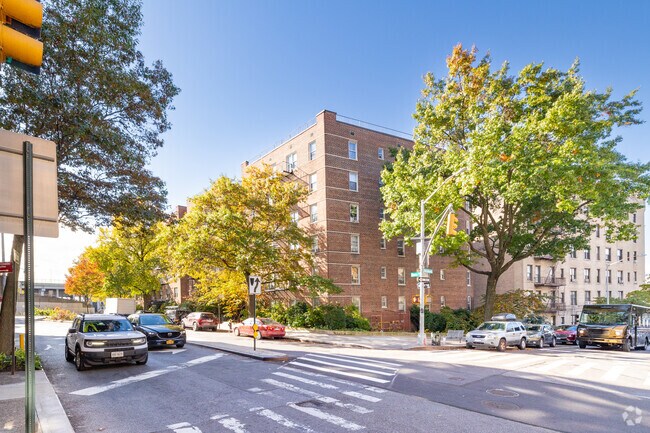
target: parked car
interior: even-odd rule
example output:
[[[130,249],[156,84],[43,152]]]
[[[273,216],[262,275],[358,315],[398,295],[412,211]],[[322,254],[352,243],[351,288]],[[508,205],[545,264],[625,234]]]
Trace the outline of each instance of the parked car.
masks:
[[[128,318],[136,330],[141,332],[146,335],[149,348],[157,346],[174,345],[179,348],[183,347],[186,342],[186,331],[176,324],[175,326],[166,315],[155,313],[141,313],[139,314],[131,314]]]
[[[256,322],[258,326],[258,338],[279,338],[284,337],[286,333],[285,326],[269,318],[260,318],[258,317]],[[254,318],[248,318],[234,328],[235,335],[240,336],[253,336],[254,331],[253,326],[254,322]]]
[[[499,351],[505,351],[508,346],[514,346],[522,350],[526,349],[527,334],[524,326],[521,322],[517,321],[514,314],[503,313],[492,317],[490,321],[483,323],[476,329],[466,334],[466,347],[472,349],[476,347],[494,347]]]
[[[560,325],[555,327],[556,336],[558,343],[571,344],[577,344],[577,338],[576,340],[577,332],[577,325]]]
[[[191,312],[178,306],[169,306],[165,308],[165,315],[175,324],[181,325],[181,320]]]
[[[526,324],[527,335],[526,344],[529,346],[534,346],[542,348],[547,344],[552,347],[556,347],[556,337],[553,329],[551,325],[545,324]]]
[[[135,362],[141,365],[147,363],[148,357],[147,339],[143,333],[135,330],[130,322],[123,316],[111,314],[83,314],[76,317],[68,331],[64,342],[65,356],[66,361],[74,362],[77,370],[82,371],[93,365],[99,365],[113,363]]]
[[[181,327],[186,328],[191,327],[195,331],[208,329],[216,331],[218,326],[218,322],[216,318],[213,313],[205,312],[192,312],[182,319],[181,323]]]

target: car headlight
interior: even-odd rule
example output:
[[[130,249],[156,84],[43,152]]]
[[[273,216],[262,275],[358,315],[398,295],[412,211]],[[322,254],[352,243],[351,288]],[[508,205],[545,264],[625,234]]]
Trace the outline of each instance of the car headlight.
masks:
[[[143,336],[142,338],[138,338],[132,339],[132,344],[135,345],[140,345],[145,343],[146,341],[146,340]]]
[[[615,330],[615,334],[618,338],[619,337],[623,335],[623,331],[621,330]]]
[[[156,333],[155,332],[147,331],[146,334],[151,337],[155,337],[156,335]]]
[[[104,341],[92,340],[86,340],[85,342],[85,346],[88,347],[102,347],[106,345],[106,342]]]
[[[185,335],[186,333],[185,329],[184,331],[183,329],[180,333],[181,335]]]

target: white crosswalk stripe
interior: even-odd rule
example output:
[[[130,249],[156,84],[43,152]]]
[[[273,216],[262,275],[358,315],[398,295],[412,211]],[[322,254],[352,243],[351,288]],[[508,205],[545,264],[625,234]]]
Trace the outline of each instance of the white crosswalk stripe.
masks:
[[[396,372],[394,369],[390,372],[381,371],[360,367],[343,364],[339,362],[331,362],[325,361],[318,359],[314,359],[309,355],[306,357],[301,358],[304,360],[308,360],[315,363],[325,365],[336,367],[342,367],[351,370],[366,372],[386,376],[393,376]],[[330,357],[327,359],[336,359]],[[384,367],[378,367],[381,368],[386,368]]]
[[[567,359],[560,359],[552,362],[548,362],[541,365],[537,365],[532,367],[533,368],[535,373],[539,373],[551,371],[558,369],[565,364],[569,362],[569,360]]]
[[[616,365],[612,367],[602,376],[601,380],[606,382],[615,381],[623,372],[625,370],[626,366]]]
[[[377,383],[389,383],[389,380],[381,379],[370,376],[344,371],[337,370],[332,368],[320,367],[296,361],[292,361],[290,364],[295,366],[299,366],[307,368],[318,371],[338,374],[350,377],[353,377],[370,381]]]
[[[169,425],[166,427],[174,431],[174,433],[202,433],[202,431],[197,427],[193,426],[188,422],[183,422],[175,424]]]
[[[318,373],[316,373],[299,369],[288,366],[283,366],[281,369],[294,372],[309,376],[310,377],[314,377],[326,379],[332,382],[366,390],[372,392],[379,394],[382,394],[387,392],[386,390],[372,386],[350,381],[343,379],[333,377]]]
[[[281,372],[274,372],[273,375],[274,375],[297,381],[308,384],[318,386],[322,388],[329,389],[338,389],[339,387],[321,382],[305,378],[298,376],[285,373]]]
[[[335,415],[329,414],[318,409],[310,407],[306,407],[300,406],[294,403],[290,403],[289,406],[297,410],[327,422],[338,426],[351,431],[355,431],[364,429],[365,427],[344,419]]]
[[[572,369],[568,370],[565,375],[568,377],[573,378],[580,378],[583,374],[589,370],[590,370],[595,367],[595,364],[590,362],[585,362],[587,363],[580,364]]]
[[[378,402],[382,400],[382,399],[364,394],[354,391],[343,391],[342,394],[353,397],[363,400],[371,402]]]
[[[377,361],[345,355],[338,355],[308,354],[290,362],[289,365],[301,371],[308,370],[326,373],[330,375],[338,375],[373,382],[379,384],[389,384],[395,377],[401,364],[383,361]]]
[[[306,433],[315,433],[314,430],[306,426],[293,421],[275,412],[265,408],[261,407],[262,408],[252,408],[251,411],[257,414],[275,422],[281,425],[286,428],[302,431]]]
[[[646,387],[650,387],[650,373],[649,373],[644,383],[644,384]]]

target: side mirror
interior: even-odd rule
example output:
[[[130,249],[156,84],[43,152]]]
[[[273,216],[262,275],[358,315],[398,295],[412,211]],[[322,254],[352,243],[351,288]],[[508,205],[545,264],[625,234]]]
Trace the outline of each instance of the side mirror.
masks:
[[[77,333],[77,329],[75,328],[69,328],[68,333],[73,334],[73,333]]]

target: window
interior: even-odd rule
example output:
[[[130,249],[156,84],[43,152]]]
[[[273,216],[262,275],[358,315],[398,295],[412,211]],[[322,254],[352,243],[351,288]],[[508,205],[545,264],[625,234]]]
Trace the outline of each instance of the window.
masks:
[[[405,296],[399,296],[398,299],[398,310],[401,311],[405,311]]]
[[[623,259],[623,250],[621,249],[617,249],[617,259],[618,261],[622,261]]]
[[[360,267],[357,265],[352,265],[351,268],[351,284],[357,285],[360,284]]]
[[[318,252],[319,250],[319,245],[318,236],[313,236],[312,239],[312,252]]]
[[[386,309],[387,307],[387,298],[386,296],[382,296],[381,299],[381,307],[382,309]]]
[[[633,253],[633,261],[636,262],[637,260],[637,253],[635,250]]]
[[[378,157],[380,160],[384,160],[384,149],[381,147],[379,147],[378,150]]]
[[[309,160],[314,160],[316,156],[316,141],[314,141],[309,143],[308,148],[309,156]]]
[[[297,223],[298,223],[299,219],[300,219],[298,211],[294,211],[292,212],[291,213],[291,218],[292,222]]]
[[[633,274],[634,278],[634,282],[636,283],[637,281],[637,273],[635,270]]]
[[[532,281],[533,277],[533,265],[530,265],[530,264],[526,266],[526,280],[528,281]]]
[[[572,258],[576,258],[576,251],[572,246],[570,249],[569,256]]]
[[[560,303],[563,304],[565,303],[565,292],[561,292],[560,295]]]
[[[316,173],[309,175],[309,191],[312,192],[316,190],[317,188],[317,175]]]
[[[386,240],[385,238],[381,238],[380,241],[380,249],[386,249]]]
[[[466,271],[466,284],[468,287],[471,286],[471,273],[470,271]]]
[[[591,282],[590,281],[590,270],[589,268],[585,268],[583,271],[584,278],[584,282],[587,283]]]
[[[402,239],[398,239],[397,242],[397,255],[399,256],[403,256],[405,255],[404,246],[404,240]]]
[[[357,234],[351,234],[350,237],[351,253],[359,253],[360,248],[359,243],[359,235]]]
[[[608,269],[607,271],[606,269],[606,280],[608,284],[611,284],[612,280],[611,277],[611,273],[612,271]]]
[[[318,220],[318,211],[317,204],[314,204],[310,205],[310,219],[312,223],[317,222]]]
[[[387,277],[386,267],[384,266],[383,265],[380,269],[380,278],[382,279],[386,279]]]
[[[575,282],[577,278],[577,272],[576,268],[570,268],[570,280],[571,282]]]
[[[297,168],[297,155],[295,152],[286,156],[286,171],[291,173],[292,172]]]
[[[359,221],[359,205],[357,204],[353,203],[351,204],[350,205],[350,222],[358,223]]]
[[[632,216],[632,222],[635,223],[636,223],[637,219],[637,217],[636,213],[633,213]]]
[[[358,191],[358,173],[356,172],[349,172],[349,190],[352,191]]]
[[[535,278],[534,282],[537,283],[541,283],[541,266],[537,265],[535,267]]]
[[[624,271],[621,270],[617,271],[617,280],[618,284],[623,284],[624,280],[623,272]]]
[[[606,249],[605,247],[605,261],[611,261],[611,248],[607,247]]]
[[[353,296],[352,299],[352,305],[356,307],[359,312],[361,312],[361,298],[358,296]]]
[[[590,260],[590,249],[586,249],[585,251],[584,249],[584,259],[586,260]]]
[[[601,296],[601,292],[599,289],[597,292],[597,297],[600,298]]]
[[[379,210],[379,217],[381,221],[385,220],[385,211],[383,207],[382,206]]]
[[[591,291],[585,291],[585,305],[587,305],[591,303]]]
[[[627,282],[630,282],[631,280],[631,273],[629,272],[627,272]]]
[[[446,276],[445,275],[445,271],[446,270],[442,269],[440,271],[440,280],[443,281],[444,281]]]
[[[600,226],[598,225],[596,225],[595,230],[595,236],[598,238],[600,238]]]
[[[445,307],[446,305],[446,301],[445,296],[440,296],[440,303],[441,307]]]
[[[349,141],[348,146],[348,158],[352,160],[357,160],[357,143],[355,142]]]
[[[562,278],[562,280],[565,276],[564,272],[564,268],[561,268],[560,271],[560,278]]]
[[[596,283],[600,283],[600,269],[597,269],[596,272]]]
[[[618,291],[618,297],[619,299],[623,299],[624,297],[624,292],[622,291]]]
[[[600,260],[600,246],[597,246],[596,249],[596,260]]]
[[[629,250],[626,254],[627,261],[630,261],[630,253]]]
[[[400,285],[402,286],[406,284],[405,269],[406,268],[398,268],[398,285]]]

